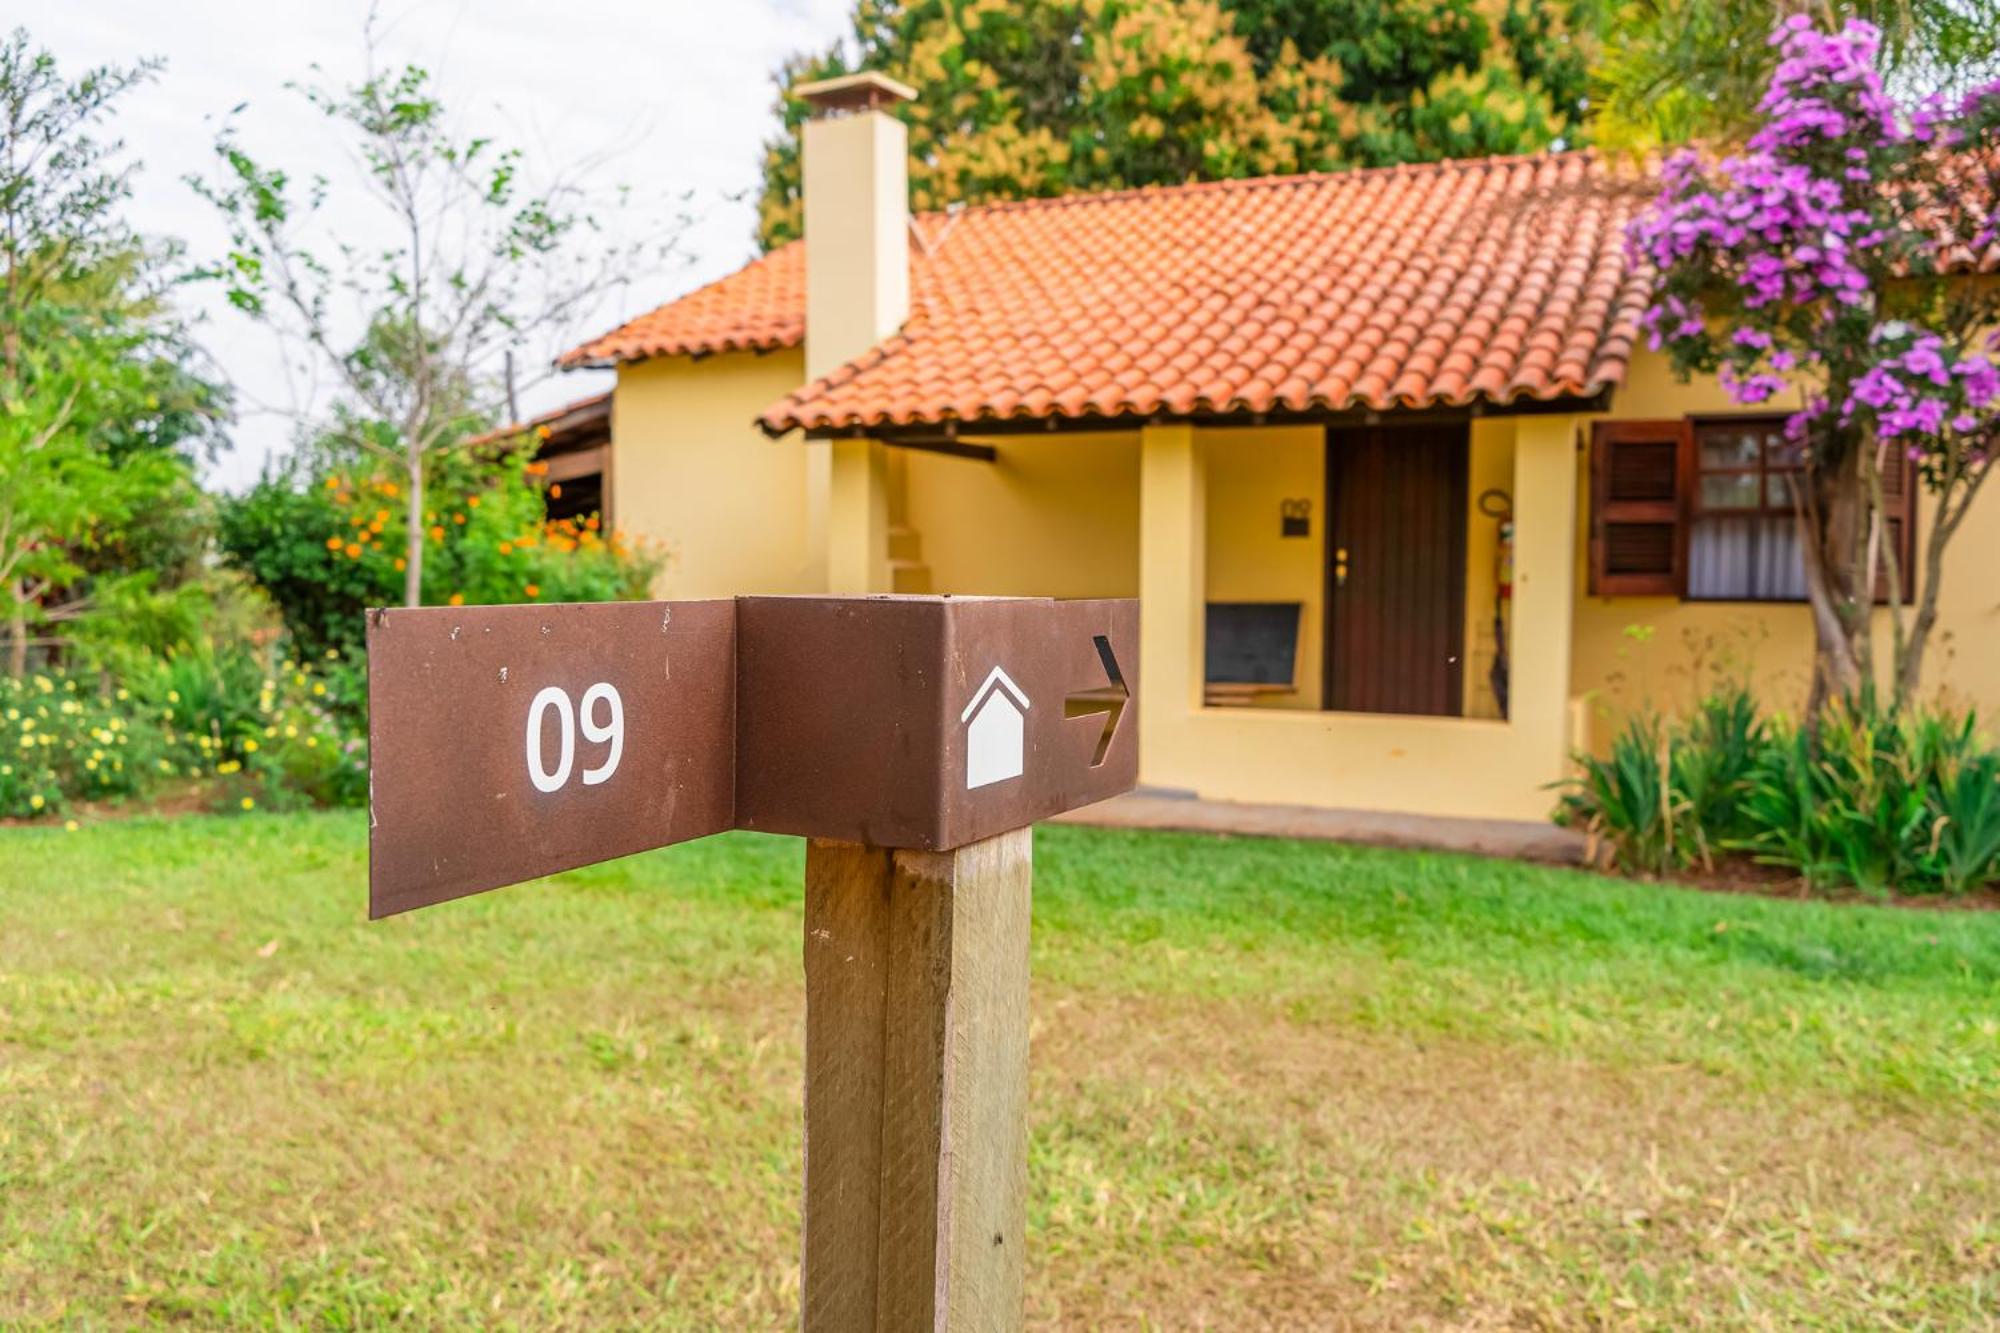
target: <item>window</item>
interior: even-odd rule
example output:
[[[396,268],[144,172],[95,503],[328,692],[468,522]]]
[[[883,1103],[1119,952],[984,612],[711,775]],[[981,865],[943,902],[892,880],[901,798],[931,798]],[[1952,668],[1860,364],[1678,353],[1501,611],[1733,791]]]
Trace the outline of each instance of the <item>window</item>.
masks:
[[[1688,545],[1686,597],[1692,600],[1805,600],[1806,586],[1792,487],[1800,471],[1797,451],[1784,439],[1782,419],[1742,418],[1696,422],[1692,428],[1695,471]]]
[[[1801,466],[1783,437],[1783,417],[1739,417],[1600,423],[1594,430],[1591,458],[1591,591],[1602,596],[1675,596],[1692,600],[1799,601],[1807,594],[1791,490]],[[1884,482],[1888,537],[1901,562],[1906,591],[1912,581],[1914,471],[1906,464],[1891,468]],[[1886,598],[1886,583],[1876,594]]]

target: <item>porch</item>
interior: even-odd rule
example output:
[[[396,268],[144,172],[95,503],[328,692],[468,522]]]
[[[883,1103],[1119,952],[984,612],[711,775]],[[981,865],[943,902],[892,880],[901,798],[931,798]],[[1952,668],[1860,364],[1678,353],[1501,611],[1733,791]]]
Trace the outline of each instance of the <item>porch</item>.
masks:
[[[892,590],[1004,595],[1137,596],[1141,599],[1142,782],[1215,800],[1488,819],[1545,819],[1583,713],[1571,698],[1571,647],[1579,566],[1577,418],[1566,414],[1459,416],[1263,426],[1150,425],[1136,430],[830,440],[806,446],[829,453],[829,575],[833,591]],[[1502,593],[1501,508],[1512,514],[1511,590]]]

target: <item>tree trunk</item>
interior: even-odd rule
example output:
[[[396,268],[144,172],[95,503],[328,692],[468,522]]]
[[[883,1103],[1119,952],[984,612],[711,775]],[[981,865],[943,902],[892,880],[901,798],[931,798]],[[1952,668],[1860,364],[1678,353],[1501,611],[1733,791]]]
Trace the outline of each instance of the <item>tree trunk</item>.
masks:
[[[407,608],[420,606],[422,599],[422,568],[426,535],[423,523],[424,509],[424,480],[421,454],[410,454],[407,472],[407,500],[404,604]]]
[[[1815,632],[1814,668],[1807,708],[1807,718],[1816,718],[1829,703],[1859,698],[1868,685],[1871,663],[1871,618],[1873,590],[1868,568],[1869,507],[1867,503],[1859,449],[1850,449],[1838,463],[1808,469],[1798,511],[1809,605]]]

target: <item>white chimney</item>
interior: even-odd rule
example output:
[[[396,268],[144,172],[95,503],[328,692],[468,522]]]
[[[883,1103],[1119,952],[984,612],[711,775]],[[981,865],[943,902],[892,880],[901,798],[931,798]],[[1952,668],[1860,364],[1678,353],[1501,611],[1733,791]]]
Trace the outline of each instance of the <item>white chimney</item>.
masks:
[[[802,137],[802,181],[807,274],[806,374],[814,379],[861,354],[900,328],[909,313],[908,143],[906,126],[885,108],[916,98],[915,91],[877,72],[865,72],[802,85],[794,92],[814,109]]]
[[[794,91],[814,109],[802,135],[802,180],[807,279],[805,354],[807,379],[816,379],[863,354],[902,327],[910,304],[907,130],[886,108],[915,99],[915,91],[879,73],[865,72],[802,85]],[[872,440],[807,442],[808,549],[814,553],[811,584],[836,592],[853,593],[888,590],[889,466],[884,447]]]

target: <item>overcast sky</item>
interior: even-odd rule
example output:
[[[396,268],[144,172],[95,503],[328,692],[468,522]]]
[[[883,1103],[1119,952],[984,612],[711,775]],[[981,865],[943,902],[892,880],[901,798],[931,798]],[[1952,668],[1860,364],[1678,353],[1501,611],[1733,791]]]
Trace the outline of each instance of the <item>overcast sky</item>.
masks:
[[[611,234],[631,239],[671,215],[665,202],[688,190],[697,222],[686,238],[690,262],[642,275],[600,315],[603,327],[735,268],[751,255],[760,145],[771,129],[772,74],[787,53],[826,46],[843,32],[851,0],[478,0],[381,0],[388,58],[428,67],[453,114],[555,169],[579,158],[608,157],[590,173],[598,184],[632,186],[637,203],[599,218]],[[129,95],[115,126],[138,168],[130,217],[144,233],[181,238],[197,259],[219,254],[225,239],[211,211],[182,181],[189,172],[208,174],[216,123],[240,103],[245,144],[303,177],[319,171],[337,179],[349,168],[341,147],[282,85],[318,64],[342,82],[361,69],[364,0],[0,0],[0,29],[24,25],[72,77],[88,66],[158,55],[167,65],[158,81]],[[234,451],[211,470],[214,482],[235,489],[255,479],[269,454],[288,447],[292,400],[268,336],[229,311],[212,293],[200,299],[200,338],[245,399]],[[609,375],[582,372],[551,377],[524,394],[523,415],[604,388]]]

